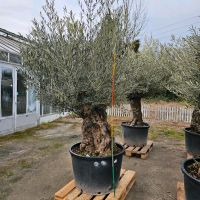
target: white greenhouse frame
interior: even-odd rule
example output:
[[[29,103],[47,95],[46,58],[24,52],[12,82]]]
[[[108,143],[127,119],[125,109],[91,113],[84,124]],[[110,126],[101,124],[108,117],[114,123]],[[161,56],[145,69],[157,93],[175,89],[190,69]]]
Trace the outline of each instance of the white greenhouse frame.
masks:
[[[36,100],[36,107],[35,111],[29,113],[28,110],[28,89],[26,92],[26,113],[22,114],[17,114],[17,69],[21,68],[22,66],[21,64],[10,62],[10,54],[18,55],[19,57],[19,45],[21,41],[21,36],[17,36],[17,35],[5,30],[0,28],[0,52],[2,52],[7,53],[8,57],[8,61],[4,61],[0,59],[0,94],[1,94],[0,99],[0,135],[2,135],[15,132],[21,130],[39,125],[40,123],[47,122],[54,120],[62,116],[66,116],[68,112],[62,113],[52,113],[52,107],[50,107],[50,112],[47,114],[43,114],[43,105],[40,105],[40,101]],[[2,118],[2,92],[1,92],[2,86],[2,69],[11,69],[12,71],[12,80],[13,86],[12,84],[13,89],[12,98],[12,116],[3,116]],[[40,110],[42,111],[40,114]]]

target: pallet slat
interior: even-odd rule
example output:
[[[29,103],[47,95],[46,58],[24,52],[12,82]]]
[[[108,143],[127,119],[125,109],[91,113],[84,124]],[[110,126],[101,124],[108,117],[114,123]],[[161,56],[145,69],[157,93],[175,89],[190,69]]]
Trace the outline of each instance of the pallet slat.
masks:
[[[148,144],[143,147],[135,147],[129,146],[126,144],[124,144],[124,147],[126,147],[125,151],[125,155],[129,157],[133,156],[140,157],[142,159],[146,159],[148,156],[150,151],[152,150],[153,146],[153,141],[150,140],[146,143]]]
[[[78,198],[77,196],[76,200],[91,200],[93,196],[94,195],[86,194],[88,193],[85,193],[81,194]]]
[[[82,191],[77,188],[76,188],[74,180],[70,181],[67,185],[62,188],[62,189],[55,193],[55,200],[99,200],[124,200],[131,188],[135,182],[135,179],[136,175],[135,171],[128,170],[122,169],[120,173],[120,176],[121,178],[116,189],[116,195],[114,198],[114,194],[112,191],[110,194],[104,195],[91,195],[86,193],[82,193]]]
[[[137,147],[131,152],[134,154],[136,154],[141,148],[142,147]]]
[[[59,191],[55,193],[55,197],[58,199],[64,199],[62,198],[66,197],[67,194],[72,191],[75,187],[75,181],[73,180],[71,181],[61,189]]]
[[[191,152],[187,152],[186,155],[188,160],[189,159],[199,157],[200,155],[189,153]]]
[[[177,200],[185,200],[184,184],[183,182],[177,182]]]
[[[126,193],[126,189],[129,185],[129,184],[134,181],[135,177],[135,172],[130,170],[126,171],[123,177],[120,181],[116,190],[115,197],[114,196],[114,192],[110,193],[106,199],[107,200],[122,200],[120,199],[125,197],[122,195]]]
[[[153,141],[148,141],[146,146],[145,146],[138,152],[141,154],[146,154],[150,149],[153,144]]]
[[[107,195],[99,195],[97,196],[92,200],[104,200]],[[121,169],[120,174],[120,178],[122,178],[125,173],[126,170],[125,169]]]
[[[125,154],[128,156],[132,156],[132,153],[135,148],[136,147],[129,147],[125,150]]]
[[[65,200],[74,200],[80,195],[82,191],[77,188],[75,188],[66,196]]]

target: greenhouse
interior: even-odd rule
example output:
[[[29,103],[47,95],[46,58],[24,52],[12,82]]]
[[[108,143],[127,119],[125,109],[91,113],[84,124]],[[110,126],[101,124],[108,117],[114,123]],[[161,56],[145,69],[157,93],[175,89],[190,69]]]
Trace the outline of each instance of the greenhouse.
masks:
[[[0,100],[0,134],[12,133],[26,128],[35,126],[41,123],[53,120],[59,117],[60,115],[56,109],[49,105],[40,105],[40,102],[36,100],[36,94],[33,88],[29,87],[25,85],[21,70],[22,68],[22,61],[20,55],[20,44],[24,42],[22,37],[10,32],[0,28],[0,91],[1,95]]]

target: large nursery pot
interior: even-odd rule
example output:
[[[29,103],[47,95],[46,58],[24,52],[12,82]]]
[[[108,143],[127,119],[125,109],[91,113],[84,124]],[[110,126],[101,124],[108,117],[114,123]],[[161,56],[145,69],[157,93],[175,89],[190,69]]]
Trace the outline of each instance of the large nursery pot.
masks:
[[[73,152],[73,149],[80,146],[79,142],[71,147],[70,151],[72,159],[72,164],[74,176],[75,181],[78,188],[83,190],[84,192],[97,195],[110,193],[113,189],[112,172],[112,158],[111,156],[101,157],[90,157],[79,155]],[[118,184],[120,176],[121,167],[124,150],[123,146],[117,143],[115,144],[121,149],[120,153],[114,155],[114,162],[115,186]]]
[[[133,126],[128,125],[127,122],[124,122],[120,125],[122,126],[124,141],[124,143],[128,144],[130,146],[143,146],[147,144],[148,132],[149,126],[150,128],[149,124],[145,123],[141,126],[137,125]]]
[[[185,128],[185,141],[186,149],[188,153],[192,153],[194,155],[200,155],[200,134],[196,133],[191,130],[191,128]]]
[[[188,171],[188,166],[194,163],[195,162],[194,159],[189,159],[185,161],[184,162],[181,168],[181,169],[184,175],[184,184],[185,190],[186,200],[196,200],[200,199],[200,180],[196,179],[189,174]],[[200,158],[196,158],[195,160],[200,161]]]

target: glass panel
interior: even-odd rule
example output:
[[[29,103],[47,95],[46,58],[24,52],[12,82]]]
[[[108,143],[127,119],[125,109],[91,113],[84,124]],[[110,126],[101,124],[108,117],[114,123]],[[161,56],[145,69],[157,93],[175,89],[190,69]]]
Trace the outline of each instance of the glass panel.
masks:
[[[35,88],[29,88],[28,91],[28,112],[30,113],[31,112],[35,112],[36,110],[36,93],[34,89]]]
[[[3,51],[0,51],[0,60],[8,62],[8,53]]]
[[[11,116],[13,111],[13,80],[12,71],[11,69],[7,69],[3,68],[2,71],[1,88],[1,105],[2,117],[9,116]]]
[[[22,75],[20,71],[18,71],[17,74],[17,114],[22,114],[26,113],[26,90],[25,79]]]
[[[10,62],[17,63],[17,64],[21,64],[21,57],[18,55],[10,53]]]

